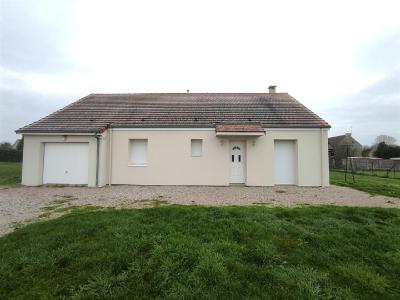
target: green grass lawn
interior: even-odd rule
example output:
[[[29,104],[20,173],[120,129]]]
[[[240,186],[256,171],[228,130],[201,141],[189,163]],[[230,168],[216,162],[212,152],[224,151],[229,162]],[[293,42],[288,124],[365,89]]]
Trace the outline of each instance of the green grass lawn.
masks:
[[[161,206],[147,209],[88,211],[77,211],[54,220],[28,225],[0,239],[0,299],[22,298],[26,299],[65,298],[73,297],[79,299],[173,299],[240,299],[244,298],[285,299],[400,299],[400,210],[394,209],[333,207],[272,208],[258,207],[225,207]]]
[[[344,172],[338,171],[330,171],[330,180],[331,184],[348,187],[367,192],[373,195],[374,194],[400,198],[400,180],[396,178],[386,178],[377,176],[363,175],[354,175],[355,183],[352,183],[352,175],[347,173],[347,183],[345,180],[345,176]]]
[[[388,175],[387,171],[381,170],[374,171],[368,170],[365,171],[359,170],[358,169],[356,173],[364,175],[375,176],[386,178],[393,178],[400,179],[400,170],[396,170],[395,174],[392,170]]]
[[[20,184],[21,180],[21,163],[7,162],[0,162],[0,186],[3,185],[15,185]]]

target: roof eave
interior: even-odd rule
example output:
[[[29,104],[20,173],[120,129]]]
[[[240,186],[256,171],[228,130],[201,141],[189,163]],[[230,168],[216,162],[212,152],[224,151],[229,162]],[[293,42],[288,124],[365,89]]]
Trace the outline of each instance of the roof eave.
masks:
[[[42,133],[44,134],[49,133],[101,133],[110,128],[214,128],[216,124],[193,124],[189,125],[167,124],[154,124],[144,125],[146,124],[131,126],[133,125],[115,124],[106,124],[108,125],[93,129],[67,129],[69,128],[61,129],[36,129],[22,128],[15,130],[16,135],[17,134]],[[323,125],[306,125],[302,124],[296,125],[287,125],[279,124],[267,125],[265,124],[261,126],[266,129],[271,128],[285,128],[289,129],[294,128],[299,129],[303,128],[328,129],[332,127],[329,124]]]

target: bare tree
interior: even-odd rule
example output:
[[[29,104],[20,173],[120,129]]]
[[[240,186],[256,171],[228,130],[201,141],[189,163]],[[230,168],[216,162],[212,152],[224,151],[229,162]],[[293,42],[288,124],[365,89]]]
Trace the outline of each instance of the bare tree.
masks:
[[[387,135],[380,135],[375,138],[375,144],[379,144],[379,143],[383,142],[388,145],[392,145],[396,143],[396,139],[394,137]]]

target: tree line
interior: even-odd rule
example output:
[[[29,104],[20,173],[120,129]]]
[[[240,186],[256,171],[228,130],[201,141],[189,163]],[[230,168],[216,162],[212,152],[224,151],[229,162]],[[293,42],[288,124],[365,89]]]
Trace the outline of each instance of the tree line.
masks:
[[[18,140],[15,148],[9,143],[8,142],[0,143],[0,162],[21,162],[22,160],[23,146],[23,139],[19,140]]]
[[[362,155],[364,156],[368,156],[372,153],[374,157],[376,157],[384,159],[388,159],[396,157],[400,157],[400,146],[396,144],[396,139],[393,137],[386,135],[378,135],[380,136],[376,137],[374,145],[370,147],[371,146],[364,146],[363,149]]]

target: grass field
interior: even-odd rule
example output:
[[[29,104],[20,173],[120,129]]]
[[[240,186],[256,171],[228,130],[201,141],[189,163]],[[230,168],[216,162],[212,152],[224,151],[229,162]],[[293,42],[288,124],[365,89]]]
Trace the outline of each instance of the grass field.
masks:
[[[354,175],[355,182],[353,183],[351,174],[347,174],[347,183],[345,180],[345,176],[344,172],[338,171],[330,171],[330,180],[331,184],[348,187],[367,192],[373,195],[383,195],[392,197],[396,197],[400,198],[400,180],[396,178],[389,178],[377,176],[363,175]]]
[[[365,171],[358,170],[357,173],[357,174],[364,175],[381,177],[386,178],[395,178],[400,180],[400,170],[396,170],[395,174],[392,170],[388,175],[387,171],[382,170],[372,171],[369,170]]]
[[[24,298],[35,299],[73,297],[79,299],[107,298],[140,299],[232,299],[253,298],[276,299],[400,299],[400,210],[394,209],[329,207],[307,207],[290,209],[255,207],[202,207],[163,206],[154,208],[131,210],[77,211],[54,220],[28,225],[0,239],[0,299]]]
[[[0,162],[0,186],[3,185],[15,185],[20,184],[21,180],[21,163],[7,162]]]

